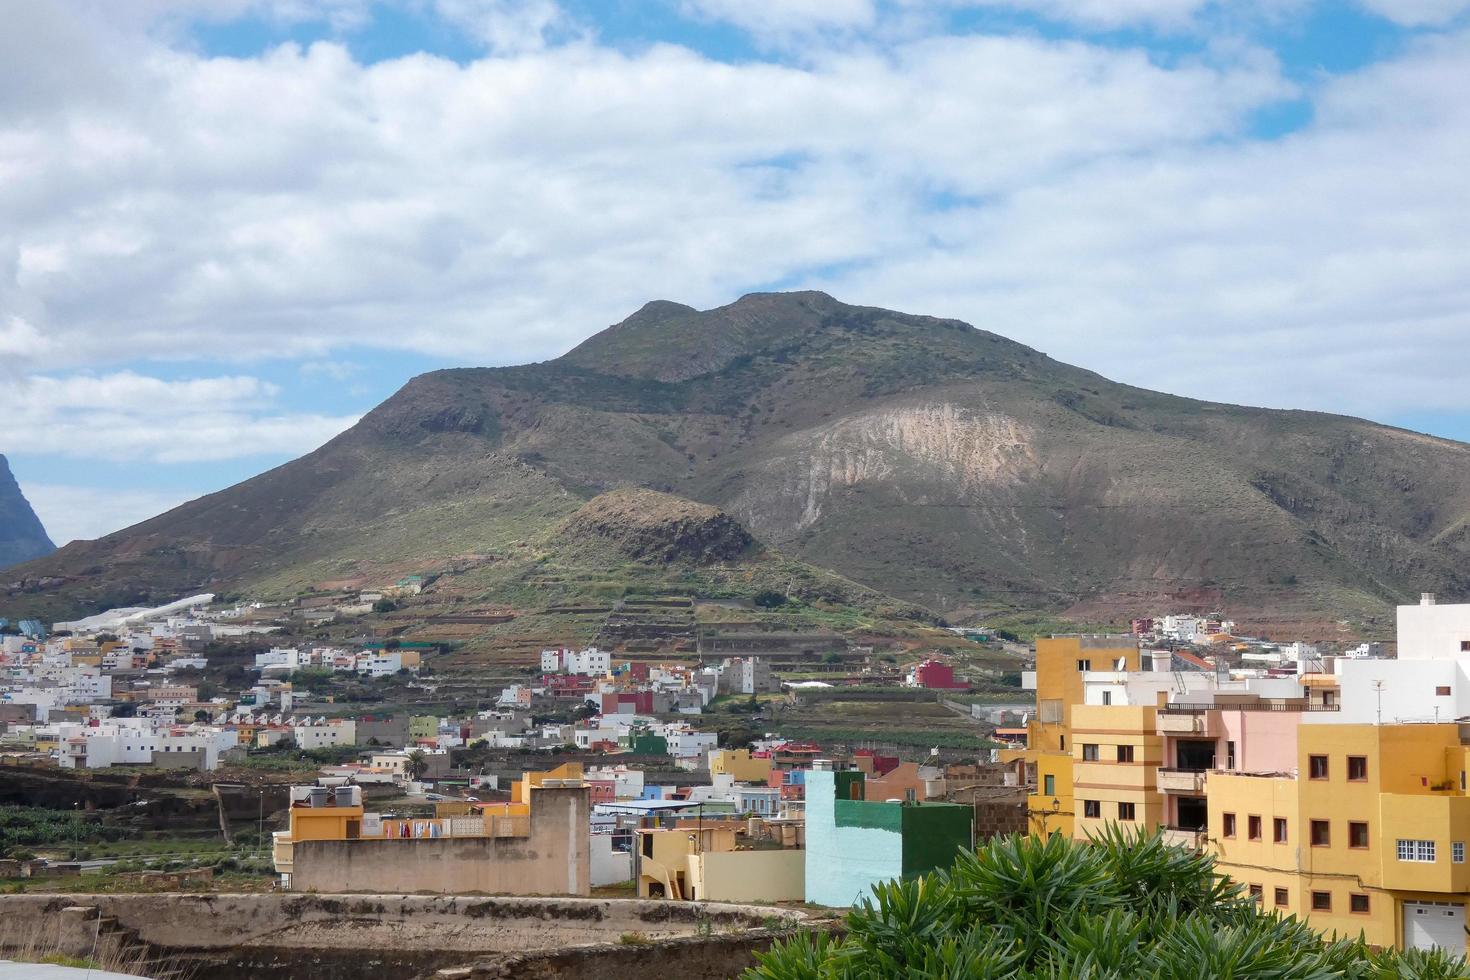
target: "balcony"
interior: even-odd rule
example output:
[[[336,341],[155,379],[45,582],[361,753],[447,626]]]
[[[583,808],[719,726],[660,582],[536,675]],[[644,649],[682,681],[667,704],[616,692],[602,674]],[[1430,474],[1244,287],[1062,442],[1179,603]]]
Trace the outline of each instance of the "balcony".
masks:
[[[1159,792],[1184,794],[1191,796],[1203,796],[1205,792],[1206,771],[1174,768],[1158,768],[1156,778],[1156,785]]]
[[[272,851],[274,868],[278,873],[289,874],[293,871],[294,863],[294,843],[291,837],[290,831],[275,831],[273,835],[273,846]]]
[[[1188,828],[1165,826],[1161,832],[1164,843],[1168,845],[1182,847],[1197,850],[1202,848],[1205,842],[1206,832],[1204,828]]]
[[[1202,709],[1183,711],[1162,711],[1157,716],[1157,734],[1167,736],[1195,736],[1216,737],[1219,732],[1219,717],[1218,712]]]

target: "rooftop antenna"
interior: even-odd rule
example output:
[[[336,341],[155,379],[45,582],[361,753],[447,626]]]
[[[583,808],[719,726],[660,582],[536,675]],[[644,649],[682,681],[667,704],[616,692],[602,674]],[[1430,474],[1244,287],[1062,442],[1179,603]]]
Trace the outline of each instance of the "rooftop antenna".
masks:
[[[1377,717],[1376,724],[1381,726],[1382,722],[1382,698],[1385,687],[1385,681],[1378,679],[1372,682],[1377,701]]]

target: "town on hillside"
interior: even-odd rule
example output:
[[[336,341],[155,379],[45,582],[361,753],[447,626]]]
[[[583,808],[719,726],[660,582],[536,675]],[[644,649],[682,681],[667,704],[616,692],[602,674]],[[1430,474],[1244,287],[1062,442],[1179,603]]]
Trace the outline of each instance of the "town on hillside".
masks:
[[[1009,834],[1091,840],[1111,826],[1161,833],[1170,844],[1206,853],[1263,908],[1300,917],[1325,934],[1354,932],[1383,947],[1462,949],[1470,831],[1470,604],[1439,603],[1432,594],[1398,610],[1397,642],[1319,646],[1251,637],[1224,616],[1171,613],[1133,618],[1128,632],[1042,636],[1027,647],[982,628],[956,631],[1017,650],[1014,688],[952,654],[834,663],[714,653],[683,661],[634,659],[594,647],[545,649],[516,681],[482,691],[472,709],[440,700],[435,663],[453,654],[438,645],[378,640],[325,644],[297,640],[302,609],[202,595],[155,608],[116,610],[74,622],[0,624],[0,752],[7,812],[0,878],[22,889],[72,881],[112,887],[224,888],[289,893],[475,893],[852,907],[881,882],[947,867],[960,852]],[[930,711],[956,725],[930,744],[845,728],[813,729],[813,703],[856,714],[877,706],[885,720]],[[386,601],[372,592],[355,597],[348,612]],[[29,806],[59,819],[21,819]]]

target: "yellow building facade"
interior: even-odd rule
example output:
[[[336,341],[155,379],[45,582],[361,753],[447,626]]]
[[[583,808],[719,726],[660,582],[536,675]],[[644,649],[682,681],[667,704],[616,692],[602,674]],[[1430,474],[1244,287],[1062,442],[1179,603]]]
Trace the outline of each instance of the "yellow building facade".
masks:
[[[1136,640],[1128,636],[1075,635],[1038,639],[1035,678],[1037,711],[1028,724],[1027,749],[1000,753],[1003,763],[1024,758],[1030,782],[1034,779],[1034,790],[1028,797],[1029,822],[1032,833],[1043,835],[1057,833],[1072,837],[1076,831],[1077,811],[1074,787],[1075,746],[1072,735],[1073,713],[1083,702],[1085,674],[1095,670],[1139,670],[1139,650]],[[1098,773],[1089,769],[1088,778],[1097,778]]]
[[[767,783],[771,769],[771,759],[753,757],[749,749],[712,750],[709,754],[709,767],[711,775],[729,774],[738,782]]]
[[[1212,772],[1207,782],[1210,811],[1209,846],[1224,873],[1248,887],[1265,908],[1299,916],[1324,932],[1363,937],[1378,946],[1466,945],[1466,901],[1470,894],[1470,867],[1464,854],[1470,838],[1470,797],[1466,796],[1467,749],[1455,724],[1337,725],[1298,725],[1296,773],[1265,776]]]
[[[1165,823],[1164,800],[1156,781],[1162,762],[1163,741],[1156,731],[1156,708],[1143,706],[1077,705],[1072,710],[1071,746],[1074,807],[1073,837],[1089,838],[1111,822],[1151,829]]]
[[[1174,843],[1203,848],[1217,857],[1220,871],[1247,888],[1265,910],[1298,916],[1329,935],[1359,936],[1377,946],[1466,948],[1470,891],[1470,797],[1466,793],[1470,735],[1455,724],[1340,724],[1329,721],[1337,688],[1323,675],[1302,677],[1299,698],[1266,698],[1219,691],[1208,706],[1168,703],[1164,694],[1155,705],[1084,704],[1084,674],[1138,666],[1138,650],[1103,638],[1062,637],[1037,643],[1037,717],[1028,725],[1028,749],[1003,755],[1024,760],[1035,784],[1028,801],[1031,832],[1087,839],[1111,823],[1162,833]]]

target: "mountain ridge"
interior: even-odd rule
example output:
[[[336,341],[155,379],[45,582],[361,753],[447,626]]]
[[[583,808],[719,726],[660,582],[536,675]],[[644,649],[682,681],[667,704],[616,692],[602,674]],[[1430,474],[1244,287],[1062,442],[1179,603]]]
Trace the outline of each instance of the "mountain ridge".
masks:
[[[0,453],[0,569],[50,554],[57,549],[21,489],[10,469],[8,459]]]
[[[86,606],[132,591],[276,580],[293,568],[431,566],[473,546],[515,546],[609,489],[641,487],[717,507],[781,552],[953,617],[1022,606],[1120,614],[1166,601],[1372,620],[1419,591],[1464,592],[1470,581],[1459,569],[1470,550],[1470,446],[1361,420],[1316,413],[1221,405],[1124,385],[960,321],[854,306],[811,292],[752,294],[712,311],[656,300],[553,360],[514,367],[454,369],[419,375],[339,437],[305,457],[124,531],[21,567],[8,603],[27,595]]]

